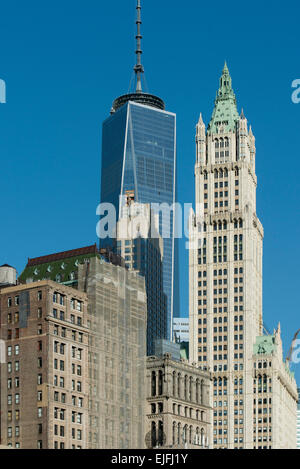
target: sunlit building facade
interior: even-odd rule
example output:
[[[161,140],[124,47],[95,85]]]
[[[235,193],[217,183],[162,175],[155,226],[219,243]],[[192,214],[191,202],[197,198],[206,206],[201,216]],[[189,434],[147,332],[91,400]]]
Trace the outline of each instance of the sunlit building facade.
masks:
[[[277,439],[275,444],[270,431],[266,441],[263,435],[253,434],[254,411],[258,400],[254,393],[253,372],[253,348],[258,336],[263,338],[262,297],[262,262],[263,228],[256,214],[256,197],[257,179],[255,171],[255,139],[243,111],[239,114],[230,74],[225,63],[211,119],[206,129],[201,114],[196,129],[196,153],[195,176],[196,210],[190,219],[189,276],[190,360],[210,370],[213,374],[213,448],[245,449],[280,446],[283,440]],[[296,404],[293,396],[294,378],[285,378],[291,381],[289,398]],[[291,435],[294,427],[291,417],[285,431]]]

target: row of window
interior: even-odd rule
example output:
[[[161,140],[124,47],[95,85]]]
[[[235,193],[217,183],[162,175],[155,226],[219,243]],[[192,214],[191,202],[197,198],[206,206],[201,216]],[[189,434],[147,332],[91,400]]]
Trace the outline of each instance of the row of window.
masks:
[[[62,360],[54,359],[54,369],[56,370],[65,371],[65,362]],[[82,366],[80,365],[76,365],[72,363],[72,374],[77,374],[78,376],[82,376]],[[40,361],[38,362],[40,368],[42,365]],[[59,363],[59,368],[58,366]]]
[[[64,338],[68,336],[67,331],[68,330],[64,327],[60,327],[59,325],[54,325],[53,334],[57,336],[62,335],[60,336]],[[73,341],[77,341],[81,343],[83,342],[83,333],[72,330],[71,333],[71,337]]]
[[[65,321],[66,319],[66,315],[64,311],[59,311],[59,314],[56,308],[54,308],[52,314],[55,319],[60,319],[58,320]],[[70,320],[71,324],[75,324],[75,322],[78,326],[82,326],[82,317],[80,316],[75,317],[75,315],[71,314],[70,316]]]

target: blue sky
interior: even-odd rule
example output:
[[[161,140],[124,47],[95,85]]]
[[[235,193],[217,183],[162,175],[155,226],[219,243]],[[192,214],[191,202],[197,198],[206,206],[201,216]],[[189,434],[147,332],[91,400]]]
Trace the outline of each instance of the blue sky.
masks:
[[[1,198],[0,263],[9,262],[21,272],[28,258],[95,243],[96,209],[100,191],[101,122],[108,116],[113,99],[128,90],[135,58],[135,0],[116,0],[112,2],[89,0],[15,1],[2,3],[0,21],[0,77],[7,83],[7,104],[0,104],[0,145],[1,165],[0,178]],[[300,327],[297,295],[299,280],[299,183],[300,161],[299,143],[300,105],[291,103],[292,81],[300,77],[299,52],[299,2],[264,2],[253,0],[250,5],[236,1],[201,2],[192,0],[187,3],[172,0],[143,0],[143,59],[149,91],[163,97],[169,110],[177,113],[178,137],[178,193],[180,202],[194,202],[193,176],[195,151],[194,136],[196,123],[201,110],[206,124],[210,118],[219,77],[226,58],[229,67],[240,110],[242,106],[256,137],[258,186],[257,197],[257,212],[264,226],[264,319],[270,330],[281,320],[286,350],[296,329]],[[187,254],[182,241],[180,256],[182,315],[188,314],[188,283]],[[295,369],[300,379],[300,363]]]

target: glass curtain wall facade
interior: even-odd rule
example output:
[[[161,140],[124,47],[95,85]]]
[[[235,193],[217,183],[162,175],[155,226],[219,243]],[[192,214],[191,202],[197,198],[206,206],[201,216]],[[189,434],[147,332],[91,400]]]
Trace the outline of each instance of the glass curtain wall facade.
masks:
[[[136,202],[145,203],[167,204],[171,207],[175,202],[176,158],[176,115],[156,108],[129,101],[103,122],[102,144],[101,202],[111,202],[115,207],[118,220],[121,210],[120,200],[125,200],[125,191],[134,190]],[[178,274],[176,269],[174,275],[174,260],[177,256],[177,244],[174,239],[174,227],[175,221],[173,212],[171,210],[169,220],[160,213],[160,233],[163,238],[163,286],[167,299],[168,320],[167,325],[167,338],[171,337],[173,311],[178,309],[178,304],[174,305],[174,277],[178,281]],[[178,292],[178,285],[175,285],[175,291]],[[168,224],[170,228],[167,236],[168,226],[163,226]],[[178,264],[176,261],[175,270]],[[176,303],[178,297],[176,293]]]

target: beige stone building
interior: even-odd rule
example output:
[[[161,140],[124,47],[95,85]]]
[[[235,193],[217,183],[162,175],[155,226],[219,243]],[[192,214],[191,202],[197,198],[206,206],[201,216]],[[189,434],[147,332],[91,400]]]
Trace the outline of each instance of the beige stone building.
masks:
[[[161,447],[168,448],[179,448],[202,449],[211,447],[211,422],[212,418],[210,373],[202,370],[194,364],[190,364],[186,361],[173,359],[169,352],[160,357],[153,356],[147,358],[147,371],[146,386],[147,390],[146,407],[146,430],[145,445],[149,448]]]
[[[287,364],[283,360],[281,333],[279,325],[273,335],[266,335],[257,337],[253,350],[253,448],[260,449],[296,449],[297,444],[296,431],[296,409],[298,396],[296,383],[294,377]]]
[[[0,366],[1,394],[1,444],[10,447],[28,449],[39,449],[88,448],[88,340],[89,333],[87,315],[87,296],[83,293],[48,280],[22,285],[18,285],[0,289],[0,313],[1,317],[0,338],[5,345],[5,356]]]
[[[239,115],[228,69],[225,63],[211,119],[206,130],[201,114],[196,129],[196,153],[195,176],[196,210],[190,219],[189,281],[190,360],[208,368],[213,374],[213,448],[228,448],[233,449],[253,447],[253,348],[257,337],[263,335],[262,303],[262,256],[263,228],[256,214],[256,194],[257,180],[255,172],[255,139],[243,112]]]

